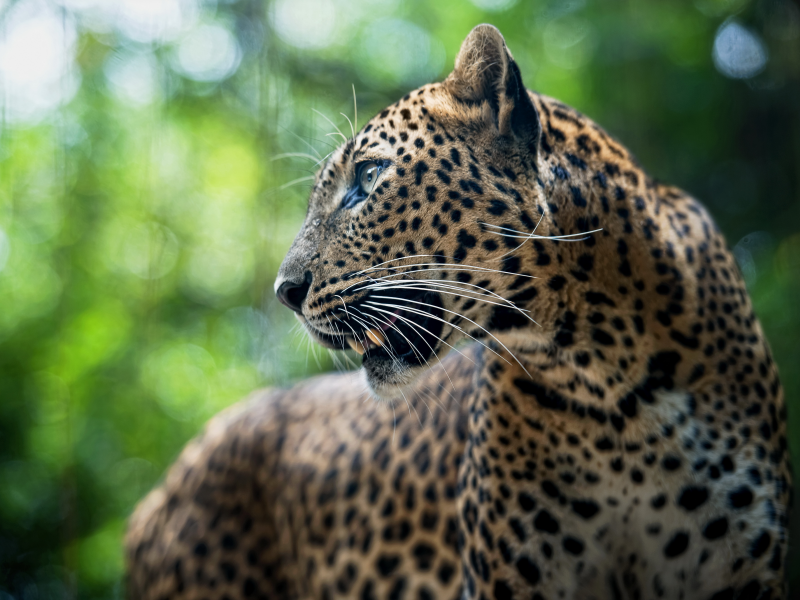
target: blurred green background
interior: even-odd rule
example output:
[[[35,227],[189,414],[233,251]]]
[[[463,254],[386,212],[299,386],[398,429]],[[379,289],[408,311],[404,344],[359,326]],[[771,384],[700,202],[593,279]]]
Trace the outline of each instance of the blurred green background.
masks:
[[[628,146],[654,176],[682,186],[708,204],[735,252],[781,369],[789,403],[792,452],[799,459],[800,259],[800,4],[794,0],[436,0],[0,0],[0,600],[124,597],[121,539],[128,514],[208,417],[259,386],[284,384],[313,372],[337,367],[326,353],[310,347],[271,292],[276,270],[302,219],[314,164],[338,142],[328,118],[349,136],[355,86],[359,124],[413,87],[446,76],[463,38],[476,23],[491,22],[502,30],[530,88],[555,96],[591,116]],[[800,578],[800,555],[790,558],[790,578]]]

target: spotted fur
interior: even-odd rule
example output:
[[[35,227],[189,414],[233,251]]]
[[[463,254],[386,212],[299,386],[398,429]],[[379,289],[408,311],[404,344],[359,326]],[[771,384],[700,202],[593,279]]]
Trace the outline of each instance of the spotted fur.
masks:
[[[650,179],[624,147],[575,109],[524,89],[519,71],[497,29],[483,24],[465,40],[453,72],[444,82],[423,86],[380,113],[329,158],[316,177],[307,218],[283,265],[275,287],[320,344],[343,349],[348,336],[363,340],[367,349],[360,372],[318,377],[288,390],[263,392],[216,417],[173,466],[164,484],[144,500],[132,518],[127,541],[131,598],[526,598],[783,599],[790,481],[783,396],[775,365],[731,253],[706,210],[685,192]],[[365,328],[397,319],[382,331],[398,346],[403,316],[438,333],[431,350],[395,357],[365,339]],[[384,165],[378,184],[365,199],[351,206],[341,204],[365,160]]]

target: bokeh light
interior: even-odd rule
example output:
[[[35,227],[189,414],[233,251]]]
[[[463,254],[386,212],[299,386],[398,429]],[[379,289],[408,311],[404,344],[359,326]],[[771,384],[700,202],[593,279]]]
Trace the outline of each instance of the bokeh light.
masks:
[[[153,101],[159,93],[158,68],[159,66],[154,56],[148,52],[139,52],[135,53],[123,50],[112,54],[105,62],[104,71],[110,90],[114,96],[124,102],[134,105],[146,105]]]
[[[70,100],[77,91],[81,76],[73,67],[74,49],[77,34],[71,18],[62,18],[43,0],[22,0],[11,7],[4,20],[5,35],[0,38],[0,98],[6,120],[32,123],[41,119],[55,108]]]
[[[229,30],[219,24],[203,24],[192,31],[181,40],[175,54],[175,64],[179,71],[190,78],[199,81],[219,81],[232,75],[238,66],[241,59],[241,54],[238,43]]]
[[[276,0],[271,7],[272,15],[272,22],[276,32],[286,43],[299,48],[319,49],[324,48],[331,44],[335,37],[337,29],[337,8],[334,0]]]
[[[724,75],[731,78],[744,79],[753,77],[761,72],[766,66],[768,58],[768,52],[763,42],[757,34],[746,27],[734,21],[729,21],[722,25],[717,32],[714,41],[713,53],[714,63],[718,70]]]
[[[370,85],[377,88],[389,86],[397,87],[404,86],[412,88],[437,78],[444,67],[444,49],[441,43],[422,28],[408,21],[399,19],[380,19],[369,24],[362,39],[361,50],[357,67],[361,78]]]

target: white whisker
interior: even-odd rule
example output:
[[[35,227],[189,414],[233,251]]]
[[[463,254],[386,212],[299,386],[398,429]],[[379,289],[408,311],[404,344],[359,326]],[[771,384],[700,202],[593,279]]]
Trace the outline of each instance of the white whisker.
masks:
[[[530,235],[521,243],[517,247],[498,257],[492,260],[498,261],[513,253],[517,251],[521,248],[534,236],[536,231],[541,223],[545,213],[542,213],[539,220],[536,225],[530,233]]]
[[[382,266],[400,260],[404,260],[414,258],[433,258],[440,255],[411,255],[405,257],[394,259],[380,263],[352,274],[350,277],[355,277],[376,270],[396,270],[404,268],[420,267],[425,266],[432,266],[441,268],[448,267],[452,270],[472,270],[475,272],[489,272],[513,275],[520,275],[516,273],[510,273],[491,268],[468,264],[460,264],[435,262],[431,263],[413,263],[399,267],[384,267]],[[522,275],[531,278],[535,278],[534,276],[526,275]]]
[[[391,308],[399,308],[406,311],[433,319],[441,322],[462,333],[474,341],[480,344],[503,360],[509,364],[512,364],[481,341],[472,336],[465,330],[459,326],[424,311],[406,306],[402,306],[391,304],[385,302],[377,303],[370,301],[366,301],[365,304],[369,304],[373,306],[385,306]],[[472,362],[472,361],[457,349],[439,337],[434,335],[426,329],[422,328],[426,332],[439,339],[445,344]],[[422,327],[412,321],[397,314],[396,317],[403,320],[416,327]],[[395,300],[395,298],[376,296],[376,298]],[[426,303],[418,302],[420,304],[434,308],[438,308]],[[452,313],[463,318],[468,319],[457,313]],[[451,313],[454,311],[446,311]],[[480,326],[473,322],[476,326]]]
[[[311,144],[296,133],[288,129],[289,128],[281,127],[286,131],[298,139],[309,147],[309,149],[321,159],[321,156],[318,150]]]
[[[356,94],[354,84],[350,84],[352,85],[354,104],[354,120],[353,120],[356,131],[358,127],[357,109],[357,105]],[[354,136],[352,137],[355,137],[355,133],[354,131]]]
[[[352,122],[346,114],[342,112],[339,113],[348,121],[351,129],[351,134],[353,138],[355,137],[355,133],[356,133]]]
[[[418,289],[412,286],[423,285],[431,288],[446,289],[462,292],[462,294],[457,294],[454,292],[443,292],[452,295],[469,299],[478,300],[495,305],[507,306],[516,310],[522,313],[529,313],[530,311],[519,307],[509,300],[492,291],[477,285],[464,282],[453,282],[446,280],[423,280],[419,279],[399,280],[391,280],[381,281],[387,278],[376,278],[374,284],[367,284],[362,288],[355,290],[356,292],[365,289],[392,289],[397,288]],[[477,288],[483,290],[485,295],[457,286],[464,285]],[[496,298],[502,301],[502,304],[482,299],[488,296]],[[534,323],[539,324],[530,317],[527,317]],[[472,294],[471,296],[463,295],[465,294]]]
[[[519,239],[537,239],[561,241],[584,241],[591,234],[603,231],[602,228],[580,233],[559,235],[553,236],[534,235],[509,228],[482,222],[478,224],[496,229],[509,232],[514,235],[498,232],[500,231],[488,231],[486,232],[505,237]],[[583,236],[578,239],[573,239],[578,237]]]
[[[344,142],[348,142],[348,139],[339,129],[332,120],[331,120],[325,115],[316,109],[311,109],[323,118],[332,126],[333,126],[336,132],[331,134],[325,134],[327,135],[337,135],[337,134],[343,138]]]
[[[389,326],[397,331],[406,341],[409,345],[413,352],[421,359],[427,363],[428,362],[424,358],[419,352],[414,344],[403,334],[401,330],[388,320],[383,319],[383,322]],[[355,308],[359,313],[372,320],[381,327],[377,320],[377,317],[365,314],[365,313],[357,308]],[[391,346],[387,338],[387,352]],[[432,347],[431,349],[432,353],[433,351]]]
[[[289,152],[276,155],[269,160],[274,161],[287,158],[305,158],[317,163],[319,158],[307,153],[297,152]]]
[[[310,175],[293,180],[282,185],[278,187],[278,190],[283,190],[296,184],[315,179],[316,175]]]
[[[397,282],[397,286],[388,286],[374,287],[368,286],[363,289],[374,289],[385,290],[397,288],[424,291],[432,291],[436,290],[439,294],[451,295],[453,296],[468,297],[453,292],[441,291],[431,284],[419,284],[426,287],[421,287],[415,286],[413,282],[408,282],[409,284],[405,285],[406,282]],[[517,310],[521,313],[533,323],[539,325],[531,316],[523,314],[528,311],[521,309],[512,304],[503,304],[481,299],[482,302],[498,306],[506,306]]]
[[[408,302],[429,307],[453,314],[471,323],[486,333],[491,337],[505,350],[509,353],[530,378],[530,374],[515,355],[498,339],[493,334],[477,323],[465,316],[453,311],[435,306],[430,304],[415,300],[405,300]],[[508,362],[506,359],[475,338],[458,326],[448,322],[444,321],[452,327],[456,328],[472,339],[480,343],[499,357]],[[424,315],[439,320],[443,320],[423,311],[417,311],[409,307],[397,306],[393,307],[413,312],[419,312]],[[375,296],[375,298],[381,299],[396,300],[390,297]],[[383,303],[388,306],[393,305]]]
[[[472,360],[440,337],[435,335],[431,332],[420,325],[395,313],[381,309],[376,306],[368,307],[364,306],[367,308],[395,316],[395,317],[404,321],[414,328],[419,329],[438,339],[444,344],[460,354],[466,359],[474,364]],[[430,349],[432,354],[438,358],[434,349],[422,335],[420,337]],[[442,367],[455,392],[456,389],[454,383],[446,369]],[[414,345],[402,333],[399,328],[394,327],[408,342],[414,349]],[[429,368],[431,368],[429,361],[418,354],[424,361]],[[383,303],[370,303],[374,305],[383,305]]]

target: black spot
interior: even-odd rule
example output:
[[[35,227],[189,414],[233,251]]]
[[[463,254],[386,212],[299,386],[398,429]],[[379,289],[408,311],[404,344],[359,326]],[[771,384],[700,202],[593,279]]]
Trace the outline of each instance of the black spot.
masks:
[[[558,533],[559,529],[559,524],[547,510],[543,509],[538,512],[534,521],[534,526],[537,530],[552,534]]]
[[[380,555],[376,563],[377,568],[380,575],[385,578],[390,576],[396,569],[400,562],[400,557],[395,555]]]
[[[633,393],[629,393],[618,401],[617,405],[621,412],[626,416],[630,418],[635,417],[637,413],[637,398]]]
[[[607,451],[613,449],[614,445],[611,439],[607,437],[604,437],[596,441],[595,446],[599,451]]]
[[[528,494],[524,492],[520,492],[518,496],[518,501],[521,508],[526,512],[530,512],[535,509],[536,505],[535,499]]]
[[[772,556],[769,563],[769,568],[774,571],[780,571],[782,566],[781,552],[781,548],[779,544],[776,544],[774,548]]]
[[[677,330],[673,329],[670,332],[670,338],[689,349],[697,349],[699,346],[699,342],[698,338],[694,337],[689,337]]]
[[[415,184],[419,186],[422,182],[423,175],[430,169],[424,161],[420,161],[415,164],[414,168],[415,178]]]
[[[675,471],[680,467],[681,463],[681,459],[676,455],[668,454],[663,457],[661,464],[663,469],[669,471]]]
[[[573,500],[571,504],[574,512],[585,519],[590,519],[598,513],[600,509],[599,505],[594,500]]]
[[[476,238],[468,233],[465,229],[461,229],[457,235],[457,239],[460,244],[468,248],[474,248],[477,242]]]
[[[500,200],[491,200],[487,209],[490,214],[497,216],[501,216],[509,209],[506,203]]]
[[[551,289],[555,291],[559,291],[563,287],[567,280],[562,276],[558,275],[553,277],[549,280],[548,285]]]
[[[581,190],[575,186],[571,186],[571,191],[573,203],[578,207],[585,207],[587,204],[586,200],[583,196]]]
[[[753,494],[751,490],[748,486],[742,486],[732,491],[729,495],[729,503],[731,507],[736,509],[743,508],[750,505],[753,500]]]
[[[603,345],[610,346],[615,344],[615,338],[602,329],[598,328],[594,328],[592,331],[592,338],[597,342]]]
[[[762,531],[758,538],[753,541],[750,547],[749,552],[752,558],[756,559],[762,556],[769,548],[771,541],[771,535],[766,531]]]
[[[588,303],[594,305],[605,304],[611,307],[616,307],[616,304],[607,296],[601,292],[597,292],[589,291],[585,293],[585,297]]]
[[[556,335],[554,339],[557,344],[563,347],[567,347],[573,344],[574,340],[573,335],[570,331],[560,330]]]
[[[514,328],[527,326],[530,322],[524,313],[521,313],[517,310],[508,306],[497,306],[492,310],[492,315],[489,321],[488,329],[492,330],[505,331]]]
[[[453,566],[446,562],[444,562],[439,568],[437,572],[437,577],[440,582],[444,585],[448,585],[454,574],[455,570]]]
[[[649,372],[653,375],[663,375],[661,385],[666,386],[667,381],[671,382],[671,376],[675,374],[676,368],[681,359],[681,355],[677,352],[673,351],[666,351],[658,353],[649,360],[648,365]]]
[[[734,588],[730,587],[727,587],[715,593],[709,597],[709,600],[733,600],[735,592]]]
[[[540,571],[537,565],[526,556],[522,556],[518,560],[516,564],[517,569],[521,576],[531,585],[536,585],[540,579]]]
[[[680,531],[675,533],[664,548],[664,555],[668,558],[674,558],[686,551],[689,543],[689,536],[687,532]]]
[[[439,169],[440,170],[436,170],[436,174],[437,176],[444,184],[449,185],[451,182],[451,178],[443,171]]]
[[[762,588],[760,582],[756,580],[751,580],[743,587],[736,598],[739,600],[769,600],[772,594],[768,591],[765,595],[760,594]]]
[[[520,259],[515,256],[508,256],[503,259],[502,266],[502,270],[508,273],[519,273],[521,266]]]
[[[520,521],[514,517],[509,520],[509,525],[519,541],[523,543],[527,540],[527,535],[524,527]]]
[[[514,303],[518,305],[529,301],[536,297],[538,295],[538,291],[535,287],[531,287],[523,290],[515,294],[508,298],[509,301]]]
[[[511,589],[508,585],[504,580],[499,579],[495,581],[494,588],[494,600],[513,600],[514,596]]]
[[[251,597],[257,593],[258,588],[255,580],[251,577],[247,577],[242,587],[242,591],[245,597]]]
[[[237,570],[236,566],[230,563],[224,562],[219,565],[224,577],[226,581],[231,582],[235,579],[237,574]]]
[[[691,485],[683,488],[678,498],[678,504],[687,511],[692,511],[703,505],[708,500],[709,492],[707,488],[698,486]]]
[[[542,489],[546,495],[552,498],[558,498],[560,495],[560,491],[556,485],[550,480],[546,480],[542,482]]]
[[[583,552],[584,548],[584,543],[580,540],[571,536],[565,536],[563,539],[563,546],[564,550],[571,554],[578,556]]]
[[[415,558],[417,562],[417,568],[421,571],[426,571],[431,568],[434,559],[436,555],[436,551],[431,545],[421,542],[415,545],[412,550],[412,554]]]
[[[549,389],[529,379],[523,378],[514,378],[514,384],[519,390],[525,394],[534,396],[538,404],[544,408],[562,411],[566,411],[568,406],[566,399],[556,392]]]
[[[703,535],[706,539],[713,540],[717,539],[723,536],[727,533],[729,525],[726,517],[721,517],[709,522],[705,527],[703,531]]]

